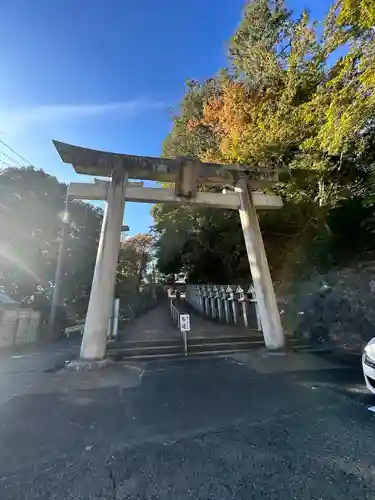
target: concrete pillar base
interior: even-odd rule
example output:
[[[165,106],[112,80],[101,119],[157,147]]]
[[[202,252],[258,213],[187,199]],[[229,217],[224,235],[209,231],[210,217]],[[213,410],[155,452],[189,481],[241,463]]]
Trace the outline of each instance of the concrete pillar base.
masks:
[[[108,367],[112,365],[114,361],[108,358],[97,360],[89,360],[81,359],[73,360],[65,364],[65,369],[71,371],[94,371],[103,369]]]

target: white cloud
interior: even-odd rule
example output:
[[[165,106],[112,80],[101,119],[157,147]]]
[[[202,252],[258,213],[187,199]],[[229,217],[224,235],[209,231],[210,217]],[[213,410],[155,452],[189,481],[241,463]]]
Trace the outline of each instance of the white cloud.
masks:
[[[29,127],[65,121],[75,121],[79,119],[100,117],[104,115],[129,119],[133,118],[145,112],[166,107],[165,103],[156,100],[140,99],[127,101],[110,103],[80,104],[44,105],[34,107],[15,109],[0,112],[0,131],[15,132]]]

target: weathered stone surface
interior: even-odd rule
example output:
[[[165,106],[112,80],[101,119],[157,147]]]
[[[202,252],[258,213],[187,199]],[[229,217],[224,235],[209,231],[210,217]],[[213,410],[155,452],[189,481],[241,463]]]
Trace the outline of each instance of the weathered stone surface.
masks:
[[[71,163],[77,173],[89,175],[110,176],[113,169],[120,166],[128,172],[129,178],[153,180],[161,182],[178,182],[179,174],[186,163],[191,165],[191,158],[159,158],[113,153],[75,146],[57,141],[53,142],[64,163]],[[251,171],[251,180],[254,188],[267,187],[278,181],[278,169],[272,166],[266,166],[259,168],[252,166],[250,170],[248,166],[237,164],[231,165],[194,162],[195,175],[198,186],[203,180],[205,184],[212,185],[235,184],[238,172]]]
[[[301,337],[309,339],[316,343],[325,344],[347,351],[360,352],[365,344],[375,335],[375,288],[373,279],[375,267],[375,262],[355,264],[351,267],[330,272],[313,280],[301,284],[298,291],[285,298],[283,305],[284,313],[284,327],[291,333]]]

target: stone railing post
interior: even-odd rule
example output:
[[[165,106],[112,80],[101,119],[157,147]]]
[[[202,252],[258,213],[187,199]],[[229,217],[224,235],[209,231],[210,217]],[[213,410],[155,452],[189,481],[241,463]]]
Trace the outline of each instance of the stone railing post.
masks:
[[[194,307],[196,307],[195,296],[195,285],[191,285],[191,286],[185,288],[185,298],[188,303]]]
[[[212,318],[216,318],[216,308],[215,299],[214,286],[210,285],[208,288],[209,292],[208,299],[209,299],[210,307],[210,315]]]
[[[225,319],[226,323],[229,324],[231,323],[231,308],[230,295],[232,291],[232,290],[229,284],[225,289],[225,292],[223,292],[224,299],[224,303]]]
[[[202,285],[200,285],[199,290],[201,303],[201,307],[200,312],[203,314],[205,314],[205,303],[204,290],[204,286]]]
[[[218,317],[221,323],[224,319],[223,302],[223,287],[220,285],[219,284],[216,288],[216,295],[217,305]]]
[[[204,307],[204,314],[208,316],[210,315],[210,303],[208,286],[204,284],[203,289]]]
[[[254,305],[256,317],[257,325],[257,329],[258,331],[262,331],[261,321],[260,318],[259,309],[257,301],[254,287],[251,285],[249,288],[247,293],[249,298],[249,301],[253,303]]]
[[[191,286],[192,288],[193,286],[192,284],[190,287],[186,286],[185,289],[185,301],[189,303],[190,305],[191,303]]]
[[[236,286],[233,286],[229,285],[230,289],[229,295],[229,299],[231,303],[232,312],[233,322],[236,326],[238,323],[238,306],[237,299],[235,295]]]
[[[215,319],[219,319],[218,302],[217,297],[218,299],[218,289],[217,285],[213,285],[212,288],[212,295],[211,299],[213,316]]]
[[[238,324],[242,323],[243,319],[242,299],[244,294],[242,287],[239,285],[235,288],[234,295],[235,293],[235,298],[237,309],[237,315],[238,319],[237,324]]]
[[[200,310],[201,304],[199,288],[199,285],[194,285],[194,300],[195,308],[198,310]]]
[[[185,290],[185,299],[189,304],[193,306],[194,305],[193,300],[194,290],[194,285],[186,285]]]
[[[243,289],[241,286],[238,286],[236,292],[236,293],[238,297],[238,301],[241,306],[244,325],[247,327],[249,326],[248,307],[248,298]]]
[[[196,300],[196,285],[187,285],[185,289],[186,300],[187,300],[189,304],[193,306],[195,308],[197,307]]]
[[[198,285],[198,307],[199,310],[202,314],[204,311],[204,304],[203,289],[202,285]]]

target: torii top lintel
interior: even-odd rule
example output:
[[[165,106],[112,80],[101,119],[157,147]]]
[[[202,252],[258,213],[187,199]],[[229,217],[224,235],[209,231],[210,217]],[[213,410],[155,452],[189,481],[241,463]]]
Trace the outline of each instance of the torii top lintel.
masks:
[[[203,163],[191,158],[184,157],[172,158],[148,157],[108,152],[85,148],[64,143],[54,140],[53,142],[63,162],[71,164],[77,173],[96,176],[110,177],[114,168],[120,166],[128,172],[130,179],[150,180],[162,182],[178,182],[185,167],[189,165],[197,184],[222,186],[226,184],[234,184],[240,174],[246,172],[250,181],[256,184],[269,185],[278,181],[278,175],[276,169],[268,168],[255,168],[240,164],[230,165]]]

